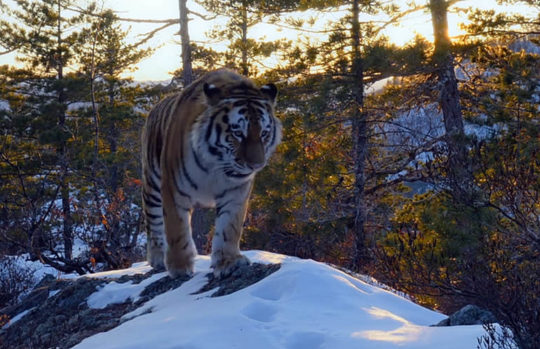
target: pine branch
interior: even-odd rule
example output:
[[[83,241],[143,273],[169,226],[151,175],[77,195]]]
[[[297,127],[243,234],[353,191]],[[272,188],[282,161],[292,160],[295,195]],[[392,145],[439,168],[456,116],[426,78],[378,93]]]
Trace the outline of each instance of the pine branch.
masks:
[[[166,23],[163,25],[147,33],[140,35],[144,38],[134,44],[135,47],[139,46],[145,43],[151,39],[159,32],[169,27],[178,23],[177,21],[173,23]]]
[[[210,21],[215,19],[219,16],[217,14],[213,16],[207,16],[197,12],[190,9],[188,9],[188,14],[192,14],[206,21]]]
[[[332,29],[322,30],[315,30],[303,28],[295,26],[278,23],[271,22],[265,21],[267,22],[262,22],[262,23],[275,26],[279,28],[293,30],[301,32],[316,34],[326,34],[333,33],[337,31],[342,31],[344,32],[348,30],[346,29],[340,29],[336,30]]]
[[[22,45],[17,45],[19,46],[16,46],[12,48],[5,51],[0,51],[0,56],[3,55],[11,53],[16,51],[22,47]]]
[[[154,23],[152,24],[170,23],[174,24],[178,23],[178,18],[168,19],[137,19],[133,18],[119,17],[115,15],[116,19],[120,21],[126,22],[141,23]],[[103,14],[96,13],[83,9],[79,7],[65,7],[65,9],[82,14],[98,18],[104,18]]]

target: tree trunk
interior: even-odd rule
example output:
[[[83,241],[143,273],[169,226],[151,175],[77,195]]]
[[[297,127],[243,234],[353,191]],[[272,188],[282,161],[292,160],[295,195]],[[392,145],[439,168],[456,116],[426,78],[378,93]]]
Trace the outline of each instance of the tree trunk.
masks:
[[[192,64],[191,55],[191,49],[189,33],[188,26],[188,10],[186,4],[186,0],[179,0],[179,13],[180,31],[182,50],[182,58],[183,74],[184,86],[189,85],[193,80]]]
[[[457,81],[454,70],[454,59],[451,50],[451,42],[448,34],[447,11],[447,2],[444,0],[430,0],[432,19],[433,24],[435,45],[434,62],[436,66],[440,88],[439,102],[443,113],[446,133],[450,135],[464,134],[464,129],[458,90]]]
[[[366,258],[365,235],[366,208],[365,203],[365,165],[367,154],[367,129],[366,114],[364,110],[364,82],[363,61],[361,56],[360,43],[359,4],[359,0],[353,0],[351,31],[353,55],[352,76],[353,76],[352,87],[355,104],[352,117],[353,159],[354,163],[355,185],[354,189],[355,201],[355,210],[353,230],[354,232],[354,252],[352,264],[353,269],[358,270],[363,264]]]
[[[113,121],[111,127],[107,131],[106,137],[109,144],[111,154],[113,159],[116,159],[116,155],[118,150],[118,140],[120,136],[120,132],[117,126],[115,121]],[[117,164],[114,160],[110,167],[109,189],[111,193],[116,194],[121,182],[120,175],[120,171]],[[109,109],[113,112],[115,105],[115,89],[116,79],[112,77],[114,76],[114,72],[112,70],[108,72],[111,79],[109,83],[108,89]]]
[[[241,8],[242,16],[242,21],[241,25],[242,35],[241,41],[242,45],[241,50],[242,57],[242,61],[241,66],[243,76],[249,76],[248,55],[247,35],[248,27],[247,8],[247,4],[245,0],[242,3],[242,10]]]
[[[186,4],[186,0],[179,0],[179,16],[182,51],[183,82],[185,87],[192,83],[194,79],[193,77],[190,41],[188,23],[188,10]],[[199,208],[194,208],[191,221],[192,229],[192,233],[198,253],[204,253],[204,247],[206,243],[206,236],[210,228],[207,217],[209,211]]]
[[[448,176],[449,184],[453,192],[461,198],[467,201],[471,190],[472,180],[468,163],[467,148],[465,142],[465,138],[464,127],[457,81],[454,69],[454,59],[451,48],[451,42],[448,33],[447,11],[448,3],[446,0],[430,0],[430,7],[433,25],[435,49],[433,58],[436,69],[440,91],[439,98],[439,104],[443,114],[446,137],[446,142],[448,150]]]
[[[63,220],[63,230],[64,256],[66,260],[72,260],[73,241],[71,209],[70,210],[69,173],[67,154],[67,143],[63,135],[61,135],[62,138],[58,147],[59,159],[59,166],[64,172],[61,179],[61,196]],[[58,0],[57,43],[57,55],[56,59],[58,79],[58,96],[57,100],[59,105],[58,122],[59,129],[63,131],[65,128],[66,98],[63,83],[63,66],[64,64],[62,54],[62,30],[61,26],[62,20],[61,12],[62,8],[61,0]]]
[[[93,38],[91,55],[90,88],[91,86],[91,99],[92,111],[94,126],[94,144],[93,165],[91,170],[94,190],[94,196],[96,211],[100,210],[101,206],[99,198],[98,173],[99,153],[99,140],[100,136],[99,111],[96,99],[96,66],[95,62],[97,37],[98,31],[96,31]]]

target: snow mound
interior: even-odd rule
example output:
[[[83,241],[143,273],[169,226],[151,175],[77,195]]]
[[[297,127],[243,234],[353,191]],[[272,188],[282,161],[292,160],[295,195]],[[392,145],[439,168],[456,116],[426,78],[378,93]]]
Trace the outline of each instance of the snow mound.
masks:
[[[210,348],[256,348],[260,349],[281,348],[290,349],[345,348],[435,348],[439,349],[476,348],[477,338],[483,334],[482,326],[429,327],[447,316],[422,307],[405,298],[354,278],[325,264],[266,252],[251,251],[245,253],[254,263],[282,263],[281,268],[261,281],[239,291],[225,296],[211,297],[212,291],[196,294],[207,282],[210,261],[208,256],[199,256],[196,260],[196,275],[178,288],[157,296],[123,318],[124,322],[112,330],[86,338],[74,348]],[[104,306],[104,300],[111,289],[102,288],[91,296],[99,307]],[[123,270],[117,274],[136,274],[148,269],[143,265],[137,265],[138,270]],[[125,293],[128,297],[137,297],[133,290]]]

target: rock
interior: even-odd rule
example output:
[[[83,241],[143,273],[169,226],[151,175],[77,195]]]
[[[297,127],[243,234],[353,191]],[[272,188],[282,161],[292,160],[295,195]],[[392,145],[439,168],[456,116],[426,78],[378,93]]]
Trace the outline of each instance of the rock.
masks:
[[[234,271],[232,274],[221,278],[215,278],[212,274],[208,274],[209,282],[200,290],[195,293],[202,293],[217,288],[219,289],[210,296],[213,297],[217,297],[227,295],[249,286],[261,280],[280,269],[280,264],[264,264],[254,263],[254,264],[243,266]]]
[[[434,326],[449,326],[472,325],[480,325],[488,323],[493,323],[497,322],[497,320],[492,313],[486,310],[474,305],[467,305],[458,311],[451,315]]]
[[[56,278],[51,274],[45,274],[45,275],[37,284],[34,288],[35,289],[41,288],[44,287],[50,287],[56,280]]]
[[[73,280],[57,280],[51,277],[44,278],[38,285],[21,303],[9,308],[0,309],[0,319],[4,314],[8,318],[12,318],[23,311],[31,309],[26,315],[8,327],[0,330],[0,348],[2,343],[10,343],[10,348],[69,348],[79,343],[84,339],[97,333],[109,330],[119,325],[123,316],[162,293],[180,287],[189,277],[172,279],[167,276],[161,278],[148,285],[141,293],[138,301],[134,303],[130,300],[120,304],[112,304],[103,309],[93,309],[88,307],[86,300],[97,288],[113,281],[119,283],[127,282],[138,283],[154,275],[156,271],[152,271],[145,274],[127,275],[117,278],[104,279],[88,278],[83,277]],[[230,275],[223,278],[214,278],[212,274],[208,274],[208,284],[201,289],[200,293],[215,289],[213,297],[229,294],[237,291],[259,281],[279,269],[280,264],[266,265],[256,263],[251,265],[240,268]],[[48,296],[52,290],[59,290],[53,297]]]
[[[29,294],[24,297],[20,303],[0,309],[0,316],[5,315],[9,319],[23,312],[40,306],[48,299],[50,294],[49,292],[53,290],[58,290],[67,286],[69,283],[64,280],[57,280],[54,276],[47,274],[34,288]]]
[[[178,277],[173,279],[168,276],[166,276],[149,285],[143,290],[139,296],[143,299],[151,299],[161,294],[170,290],[175,289],[181,286],[185,282],[191,278],[188,276]]]

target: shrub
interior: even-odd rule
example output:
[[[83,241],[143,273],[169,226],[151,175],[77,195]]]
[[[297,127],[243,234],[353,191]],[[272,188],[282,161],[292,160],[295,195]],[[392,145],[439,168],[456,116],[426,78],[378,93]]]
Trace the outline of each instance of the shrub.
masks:
[[[9,256],[5,256],[0,259],[0,308],[15,304],[20,298],[23,295],[31,289],[35,285],[34,268],[28,266],[23,263],[21,257]]]

